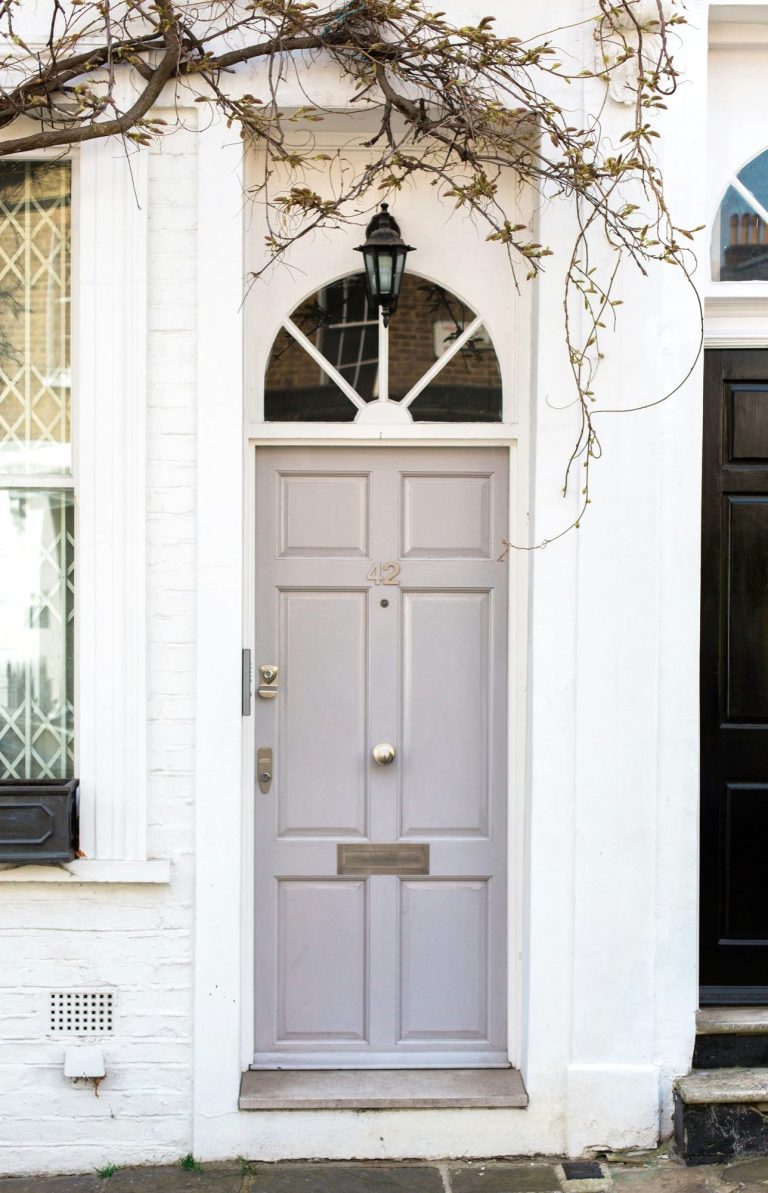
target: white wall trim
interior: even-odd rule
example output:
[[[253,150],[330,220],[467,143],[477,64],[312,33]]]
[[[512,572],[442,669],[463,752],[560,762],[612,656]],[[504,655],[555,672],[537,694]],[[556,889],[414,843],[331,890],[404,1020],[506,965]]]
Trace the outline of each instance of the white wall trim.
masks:
[[[768,347],[768,294],[743,293],[738,295],[706,296],[704,303],[704,339],[706,348],[753,348]]]
[[[732,24],[714,23],[710,25],[709,38],[709,46],[711,50],[752,50],[760,46],[768,46],[768,23],[736,23]]]
[[[78,481],[77,566],[77,652],[78,764],[81,783],[81,838],[85,853],[102,859],[146,859],[146,682],[147,660],[146,575],[146,420],[148,153],[128,150],[112,141],[85,143],[79,153],[78,272],[77,321],[72,338],[77,394],[76,468]]]

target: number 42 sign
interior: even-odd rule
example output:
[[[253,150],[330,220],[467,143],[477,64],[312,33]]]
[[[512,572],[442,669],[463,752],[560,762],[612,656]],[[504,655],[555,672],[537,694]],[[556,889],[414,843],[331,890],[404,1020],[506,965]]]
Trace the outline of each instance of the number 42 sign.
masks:
[[[400,585],[399,577],[401,568],[399,563],[391,561],[380,563],[374,563],[369,572],[366,578],[376,585]]]

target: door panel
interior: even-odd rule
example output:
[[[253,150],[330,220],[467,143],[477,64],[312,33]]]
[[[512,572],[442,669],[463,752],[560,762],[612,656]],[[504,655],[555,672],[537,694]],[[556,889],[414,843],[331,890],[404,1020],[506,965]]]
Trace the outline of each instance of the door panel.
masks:
[[[283,881],[279,883],[277,932],[279,983],[276,1002],[278,1010],[278,1040],[365,1040],[366,978],[366,883],[362,881],[316,881]]]
[[[367,740],[367,592],[339,592],[331,590],[309,592],[283,591],[278,593],[281,689],[275,701],[278,712],[278,749],[274,783],[279,818],[279,834],[324,834],[365,836],[367,816],[367,780],[365,763]],[[333,742],[333,762],[329,766],[328,745]]]
[[[708,351],[705,364],[702,547],[701,751],[701,930],[700,976],[703,1002],[768,1002],[768,905],[760,895],[766,876],[765,848],[768,826],[768,352],[751,350]]]
[[[278,515],[280,527],[280,556],[326,557],[345,558],[367,556],[369,534],[368,477],[364,475],[318,476],[281,474],[279,480]]]
[[[401,551],[403,558],[466,558],[470,557],[489,558],[491,550],[491,477],[451,475],[404,475],[402,483],[403,538]]]
[[[728,599],[727,626],[727,694],[726,719],[732,721],[768,721],[768,562],[768,497],[757,498],[738,495],[726,497],[727,536],[725,546],[726,582]]]
[[[507,530],[506,452],[498,449],[264,448],[257,451],[257,522],[256,665],[278,665],[277,697],[254,701],[255,747],[272,749],[276,765],[268,793],[256,788],[256,1065],[260,1067],[370,1067],[506,1065],[506,839],[506,564],[495,558]],[[429,873],[417,878],[393,870],[348,876],[338,871],[337,845],[347,843],[398,846],[429,845]],[[384,741],[396,747],[393,763],[376,766],[371,749]]]
[[[488,1032],[489,964],[488,936],[488,882],[424,881],[404,881],[401,885],[401,1040],[486,1041]]]
[[[457,833],[487,835],[489,782],[488,770],[493,642],[490,621],[490,594],[486,592],[403,592],[403,698],[400,737],[408,764],[402,780],[402,835],[431,836]]]

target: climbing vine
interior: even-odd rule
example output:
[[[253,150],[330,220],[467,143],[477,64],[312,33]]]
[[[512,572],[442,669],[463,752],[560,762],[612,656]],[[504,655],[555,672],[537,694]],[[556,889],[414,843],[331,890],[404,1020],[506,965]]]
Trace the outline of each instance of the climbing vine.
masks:
[[[645,272],[658,261],[691,276],[690,229],[678,227],[668,206],[657,156],[658,119],[679,86],[674,56],[685,17],[681,0],[597,0],[593,15],[581,22],[584,62],[557,48],[560,29],[530,39],[498,34],[492,16],[462,27],[426,7],[425,0],[348,0],[331,4],[309,0],[49,0],[44,25],[31,30],[22,0],[0,0],[0,156],[71,147],[98,138],[120,138],[126,146],[144,146],[173,129],[167,113],[194,104],[216,109],[262,152],[263,172],[253,192],[268,211],[268,232],[258,279],[311,231],[356,222],[379,202],[417,177],[430,181],[440,202],[465,210],[508,258],[517,285],[534,281],[553,251],[510,211],[502,182],[510,174],[541,197],[573,205],[578,228],[565,269],[564,336],[580,418],[578,436],[563,479],[566,491],[579,464],[580,519],[589,502],[589,465],[601,452],[595,424],[597,380],[605,333],[620,315],[617,279],[625,262]],[[357,170],[338,168],[341,154],[319,152],[311,131],[327,114],[312,98],[314,71],[324,63],[336,66],[349,111],[366,109],[376,130],[365,140],[365,164]],[[281,110],[281,94],[287,79],[297,80],[308,100],[300,109]],[[624,131],[608,139],[601,128],[608,102],[626,115]],[[232,83],[247,71],[249,93]],[[597,97],[591,108],[573,88]]]

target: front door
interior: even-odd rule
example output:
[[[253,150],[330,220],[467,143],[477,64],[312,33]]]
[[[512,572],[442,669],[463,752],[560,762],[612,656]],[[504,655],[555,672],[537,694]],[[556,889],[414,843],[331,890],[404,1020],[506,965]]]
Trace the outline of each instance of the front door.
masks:
[[[507,564],[496,561],[507,529],[507,454],[501,449],[354,448],[258,448],[255,673],[263,694],[255,698],[256,805],[256,1066],[285,1068],[506,1066],[505,950]]]
[[[768,1003],[768,901],[765,896],[768,848],[768,350],[721,350],[706,353],[704,413],[701,696],[701,1002]]]

